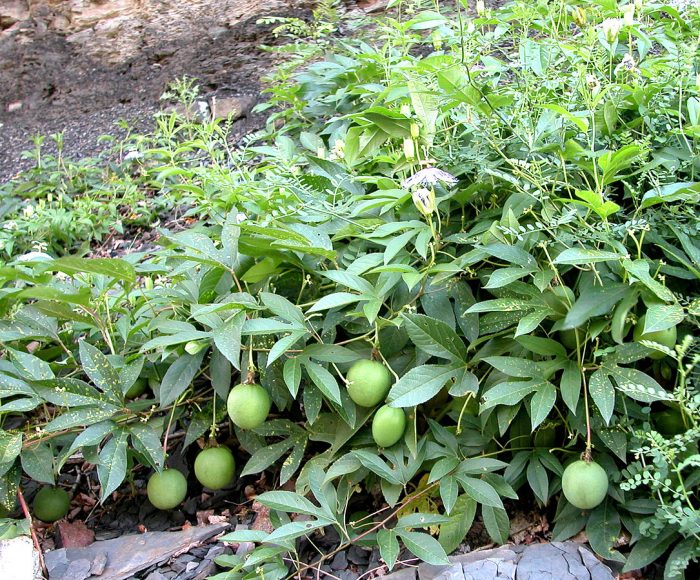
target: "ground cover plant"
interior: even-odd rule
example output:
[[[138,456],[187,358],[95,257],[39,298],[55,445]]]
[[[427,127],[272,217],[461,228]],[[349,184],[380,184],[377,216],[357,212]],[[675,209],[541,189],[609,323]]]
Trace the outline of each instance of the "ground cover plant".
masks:
[[[583,531],[597,554],[632,571],[661,560],[666,578],[679,578],[700,553],[697,491],[700,484],[700,342],[698,336],[700,257],[700,152],[700,11],[696,5],[599,2],[515,2],[497,10],[423,2],[391,2],[396,12],[375,22],[366,37],[286,47],[307,63],[294,75],[287,66],[270,80],[268,128],[233,149],[221,125],[195,125],[167,115],[157,136],[129,141],[129,164],[164,202],[186,204],[197,223],[182,232],[163,232],[159,251],[109,260],[33,254],[9,261],[1,270],[0,384],[2,500],[9,510],[24,476],[51,486],[65,461],[77,452],[95,466],[104,502],[140,464],[154,469],[147,491],[153,504],[168,510],[185,499],[188,482],[175,468],[166,469],[170,434],[178,425],[186,430],[185,444],[209,446],[194,473],[202,483],[225,487],[237,465],[239,478],[267,472],[273,487],[255,498],[269,508],[274,531],[237,531],[225,539],[258,545],[247,557],[221,557],[222,578],[282,578],[310,570],[297,553],[298,539],[333,526],[341,538],[339,550],[353,543],[376,543],[388,568],[394,568],[402,546],[426,562],[443,563],[479,517],[494,542],[507,542],[513,500],[535,503],[555,521],[551,537],[561,541]],[[357,516],[370,498],[375,512]]]

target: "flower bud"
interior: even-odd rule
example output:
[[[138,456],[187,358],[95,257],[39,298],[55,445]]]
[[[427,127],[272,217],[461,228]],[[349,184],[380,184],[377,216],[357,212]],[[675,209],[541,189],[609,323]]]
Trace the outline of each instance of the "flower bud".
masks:
[[[476,11],[478,15],[482,15],[485,11],[485,5],[484,0],[477,0],[476,5]]]
[[[586,13],[583,8],[577,6],[573,10],[573,20],[578,26],[582,28],[587,22],[587,18]]]
[[[420,128],[418,124],[416,123],[411,123],[410,128],[410,133],[412,138],[416,139],[419,137],[420,133]]]
[[[415,159],[415,145],[413,139],[406,137],[403,142],[403,149],[406,159]]]
[[[634,22],[635,8],[635,4],[627,4],[621,8],[622,13],[625,26],[633,26]]]
[[[608,43],[612,43],[616,41],[619,35],[620,30],[622,26],[623,20],[616,18],[610,18],[603,21],[602,25],[602,29],[605,37]]]
[[[427,216],[433,213],[436,209],[435,202],[435,194],[433,189],[421,188],[414,190],[412,197],[415,206],[423,215]]]

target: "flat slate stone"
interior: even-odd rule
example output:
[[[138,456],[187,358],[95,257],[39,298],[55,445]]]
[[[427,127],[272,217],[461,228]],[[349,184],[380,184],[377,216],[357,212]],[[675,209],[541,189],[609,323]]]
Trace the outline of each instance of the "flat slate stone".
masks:
[[[0,541],[0,578],[4,580],[33,580],[42,578],[38,554],[35,550],[32,539],[26,536],[20,536],[16,538]]]
[[[447,566],[435,566],[425,563],[419,565],[417,574],[419,580],[614,580],[614,576],[608,567],[598,560],[588,548],[574,542],[553,542],[526,546],[518,545],[511,545],[449,557],[451,564]],[[413,580],[417,576],[414,568],[397,571],[385,577],[385,580]]]
[[[227,523],[207,526],[193,527],[177,532],[148,532],[143,534],[131,535],[104,541],[98,541],[84,548],[64,548],[47,552],[44,557],[49,574],[49,580],[84,580],[93,576],[100,576],[114,580],[123,580],[157,563],[162,562],[175,555],[185,552],[228,528]]]

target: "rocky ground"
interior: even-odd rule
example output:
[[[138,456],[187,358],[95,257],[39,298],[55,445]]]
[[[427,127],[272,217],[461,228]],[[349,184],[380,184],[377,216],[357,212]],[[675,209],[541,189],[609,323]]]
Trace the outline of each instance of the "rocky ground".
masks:
[[[32,135],[65,132],[64,151],[67,156],[88,155],[98,147],[97,138],[103,134],[115,134],[115,120],[124,119],[136,130],[147,128],[152,113],[159,108],[159,97],[173,79],[187,75],[197,78],[204,93],[226,95],[258,95],[261,77],[270,70],[272,57],[260,46],[280,42],[271,33],[271,26],[256,25],[262,15],[309,17],[312,1],[307,0],[109,0],[5,0],[0,3],[0,85],[4,90],[0,92],[0,180],[9,176],[25,165],[21,160],[21,152],[31,147]]]

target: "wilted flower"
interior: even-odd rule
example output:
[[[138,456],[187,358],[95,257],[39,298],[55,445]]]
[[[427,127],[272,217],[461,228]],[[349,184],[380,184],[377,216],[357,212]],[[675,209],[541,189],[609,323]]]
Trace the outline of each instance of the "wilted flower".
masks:
[[[634,73],[638,72],[635,61],[631,54],[627,53],[623,58],[623,60],[616,66],[615,71],[616,75],[622,72],[629,72]]]
[[[434,190],[425,188],[418,188],[412,194],[412,198],[415,206],[421,213],[427,216],[435,211],[435,195]]]
[[[410,188],[419,185],[433,185],[438,182],[442,182],[448,185],[453,185],[457,183],[458,179],[449,173],[445,171],[432,167],[428,167],[419,171],[412,176],[404,180],[403,185],[404,188]]]
[[[604,35],[606,39],[610,44],[617,40],[618,36],[623,24],[623,20],[618,18],[610,18],[603,21],[601,25]]]

